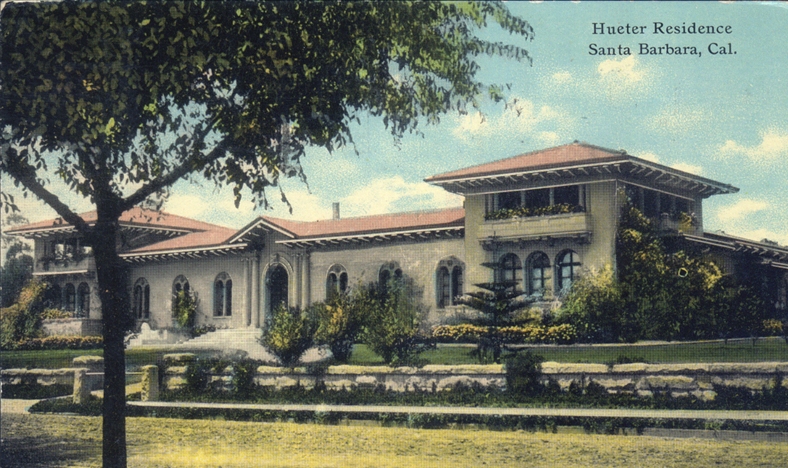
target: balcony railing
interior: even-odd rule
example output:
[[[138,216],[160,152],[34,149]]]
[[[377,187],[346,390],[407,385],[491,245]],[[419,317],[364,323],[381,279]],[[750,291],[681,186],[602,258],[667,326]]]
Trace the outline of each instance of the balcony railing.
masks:
[[[591,214],[581,212],[543,216],[504,219],[504,220],[487,221],[481,226],[480,239],[485,241],[502,240],[522,240],[546,238],[578,237],[589,236],[592,230]]]
[[[36,262],[34,272],[41,274],[51,273],[51,274],[90,271],[95,271],[95,258],[91,255],[82,255],[84,256],[60,257],[41,257]]]

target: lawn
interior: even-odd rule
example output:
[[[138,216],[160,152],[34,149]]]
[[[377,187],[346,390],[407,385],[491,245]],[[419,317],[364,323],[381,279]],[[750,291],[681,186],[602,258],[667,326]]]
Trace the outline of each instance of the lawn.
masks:
[[[599,363],[606,364],[625,358],[635,362],[663,363],[706,362],[751,362],[788,361],[788,346],[782,338],[761,338],[754,344],[749,340],[723,342],[679,343],[644,345],[616,345],[602,346],[580,345],[556,346],[535,346],[526,348],[550,361],[580,363]],[[468,354],[474,348],[450,346],[442,346],[424,353],[420,356],[431,364],[457,364],[478,363]],[[356,345],[351,360],[351,364],[360,365],[371,365],[382,364],[382,359],[369,350],[365,345]]]
[[[164,467],[334,467],[529,466],[535,467],[574,466],[623,466],[701,467],[724,466],[783,466],[788,454],[788,446],[780,443],[686,439],[668,439],[640,436],[530,433],[443,429],[437,430],[355,426],[327,426],[307,424],[238,422],[215,420],[183,420],[144,418],[127,418],[129,467]],[[0,464],[5,467],[24,466],[100,466],[101,419],[96,417],[4,414]]]
[[[750,340],[724,342],[682,343],[643,345],[617,345],[601,346],[579,345],[557,346],[534,346],[529,348],[549,361],[584,363],[611,363],[624,359],[654,363],[712,362],[745,362],[788,361],[788,346],[782,338],[761,338],[753,345]],[[49,350],[45,351],[0,351],[0,365],[4,368],[57,368],[70,367],[73,357],[85,355],[102,355],[102,350]],[[473,364],[478,362],[469,355],[471,347],[441,346],[422,354],[422,358],[429,364]],[[154,364],[161,355],[182,350],[170,350],[137,348],[126,351],[127,367],[131,370],[146,364]],[[361,344],[355,346],[350,365],[381,365],[383,360],[366,346]]]

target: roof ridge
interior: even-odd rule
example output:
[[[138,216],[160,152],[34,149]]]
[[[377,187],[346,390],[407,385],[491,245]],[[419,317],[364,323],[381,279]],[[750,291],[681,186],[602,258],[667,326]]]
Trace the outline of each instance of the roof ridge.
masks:
[[[309,224],[319,222],[326,222],[352,220],[357,220],[388,216],[408,215],[415,214],[428,214],[446,212],[456,210],[465,210],[461,205],[456,207],[443,208],[424,210],[417,210],[401,212],[383,213],[370,215],[343,217],[337,219],[329,218],[310,221],[296,220],[291,220],[284,218],[271,217],[262,215],[258,217],[269,221],[284,221],[288,223]]]
[[[624,150],[615,150],[592,144],[585,142],[574,140],[573,142],[546,148],[529,151],[512,156],[492,161],[483,162],[477,164],[443,172],[426,178],[425,181],[429,181],[444,175],[453,173],[459,171],[465,171],[495,163],[501,163],[536,154],[571,146],[581,146],[594,149],[605,152],[622,155],[629,154]]]

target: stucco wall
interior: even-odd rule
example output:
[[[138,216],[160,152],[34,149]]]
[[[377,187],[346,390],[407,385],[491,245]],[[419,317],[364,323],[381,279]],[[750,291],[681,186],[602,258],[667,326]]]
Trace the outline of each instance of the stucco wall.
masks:
[[[405,275],[412,278],[421,291],[422,304],[429,308],[428,322],[436,323],[447,315],[453,314],[451,309],[438,309],[436,301],[436,269],[441,260],[452,257],[464,263],[463,246],[463,239],[448,239],[419,242],[394,242],[372,247],[329,250],[316,250],[311,254],[310,269],[312,278],[310,294],[313,302],[325,300],[326,294],[326,280],[328,272],[332,265],[339,264],[345,268],[348,274],[350,287],[378,280],[378,275],[382,265],[392,261],[397,262]],[[467,291],[467,281],[465,286]]]
[[[173,281],[180,275],[184,275],[189,281],[191,291],[195,293],[198,300],[197,317],[196,321],[197,325],[211,324],[223,328],[237,328],[242,326],[244,305],[244,268],[243,257],[239,255],[226,255],[195,259],[179,259],[150,262],[131,266],[129,273],[129,294],[135,282],[141,277],[146,279],[150,286],[150,325],[153,329],[173,327],[171,307]],[[233,311],[231,317],[213,317],[213,285],[217,275],[223,272],[227,273],[233,281],[232,294]]]

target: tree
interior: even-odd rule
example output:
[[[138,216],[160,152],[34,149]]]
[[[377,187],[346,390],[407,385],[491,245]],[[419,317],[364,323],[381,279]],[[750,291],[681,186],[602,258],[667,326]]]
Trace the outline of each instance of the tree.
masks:
[[[0,79],[3,112],[0,118],[0,168],[19,186],[41,199],[77,230],[94,252],[102,307],[105,367],[103,417],[103,466],[125,466],[124,334],[132,326],[122,264],[115,245],[120,214],[140,204],[159,209],[170,187],[178,180],[197,176],[233,188],[237,204],[246,188],[258,205],[268,206],[264,188],[277,186],[280,177],[305,177],[298,162],[308,144],[331,148],[353,141],[348,127],[361,111],[380,116],[395,137],[418,130],[418,122],[436,123],[443,113],[478,106],[484,97],[502,101],[504,88],[478,81],[476,57],[490,55],[519,60],[531,60],[522,46],[487,42],[475,34],[492,21],[521,40],[532,40],[532,28],[499,3],[375,2],[194,2],[60,2],[56,3],[6,3],[2,15],[2,49]],[[92,201],[98,218],[89,226],[48,183],[53,176],[65,182],[70,190]],[[5,191],[0,196],[6,209],[15,207],[13,198]]]
[[[502,260],[494,263],[485,263],[484,266],[493,269],[495,281],[490,283],[480,283],[474,285],[481,290],[468,293],[458,299],[457,303],[466,305],[480,312],[487,331],[478,337],[477,348],[473,353],[481,362],[493,361],[499,363],[504,349],[504,337],[500,330],[503,326],[508,325],[513,313],[523,309],[536,300],[532,298],[527,298],[522,291],[518,289],[518,281],[503,280],[502,271],[504,267]]]
[[[33,266],[33,257],[29,254],[32,250],[31,246],[17,238],[2,234],[2,247],[5,252],[3,264],[0,268],[0,307],[8,307],[15,303],[24,285],[32,278]],[[10,213],[4,218],[3,226],[9,226],[27,224],[27,219],[17,213]]]

